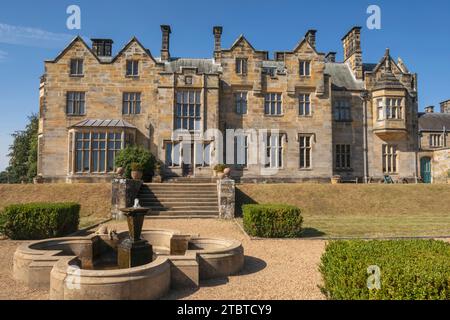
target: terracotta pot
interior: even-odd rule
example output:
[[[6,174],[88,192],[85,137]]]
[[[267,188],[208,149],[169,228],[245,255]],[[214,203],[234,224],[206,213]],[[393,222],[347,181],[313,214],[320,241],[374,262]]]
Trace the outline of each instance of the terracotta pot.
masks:
[[[339,184],[341,181],[341,177],[332,177],[331,180],[331,184]]]
[[[225,170],[224,168],[224,175],[228,177],[230,175],[231,171],[231,169],[230,168],[226,168]]]
[[[131,171],[131,175],[132,179],[137,180],[142,180],[143,174],[143,172],[141,171]]]
[[[218,171],[217,176],[219,179],[223,179],[225,177],[225,173],[223,172],[219,172]]]

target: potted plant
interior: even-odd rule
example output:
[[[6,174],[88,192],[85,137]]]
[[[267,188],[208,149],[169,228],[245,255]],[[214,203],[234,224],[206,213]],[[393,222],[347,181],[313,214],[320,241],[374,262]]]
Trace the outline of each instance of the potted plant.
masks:
[[[333,184],[337,184],[341,183],[341,178],[342,180],[341,176],[337,175],[333,176],[331,179],[331,183]]]
[[[143,166],[139,163],[134,162],[134,163],[131,164],[131,175],[132,179],[137,180],[142,180],[143,174]]]

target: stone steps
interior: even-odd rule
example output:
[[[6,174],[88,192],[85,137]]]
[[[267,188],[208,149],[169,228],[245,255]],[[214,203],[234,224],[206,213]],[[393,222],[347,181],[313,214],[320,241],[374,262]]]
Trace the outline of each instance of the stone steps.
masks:
[[[150,217],[218,217],[219,213],[218,203],[217,188],[216,183],[199,183],[195,184],[179,183],[166,183],[162,184],[146,184],[142,185],[140,192],[138,196],[141,205],[151,209]]]

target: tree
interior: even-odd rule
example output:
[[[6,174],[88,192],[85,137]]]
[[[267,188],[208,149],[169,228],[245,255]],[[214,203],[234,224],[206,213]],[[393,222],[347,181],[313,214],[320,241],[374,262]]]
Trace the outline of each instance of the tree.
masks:
[[[134,163],[138,165],[143,168],[144,178],[145,181],[149,181],[154,174],[155,162],[155,157],[147,150],[142,147],[138,146],[128,146],[128,147],[120,151],[117,156],[115,160],[116,167],[123,167],[125,171],[125,177],[130,178],[131,176],[131,165]]]
[[[34,114],[28,117],[29,122],[24,130],[14,132],[12,136],[14,140],[12,144],[9,148],[10,152],[8,155],[10,157],[9,166],[5,172],[0,173],[0,183],[9,183],[32,182],[33,178],[37,175],[37,156],[38,134],[38,125],[39,127],[38,116]]]

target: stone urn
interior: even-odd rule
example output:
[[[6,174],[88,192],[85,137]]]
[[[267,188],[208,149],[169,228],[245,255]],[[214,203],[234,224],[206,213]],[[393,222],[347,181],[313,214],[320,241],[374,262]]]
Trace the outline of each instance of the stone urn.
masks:
[[[122,177],[123,177],[123,175],[125,171],[126,170],[122,167],[118,167],[116,170],[116,172],[117,176]]]
[[[223,172],[217,172],[217,178],[221,180],[225,177],[225,173]]]
[[[225,177],[229,177],[231,172],[231,168],[225,168],[224,171],[225,172],[223,172]]]

